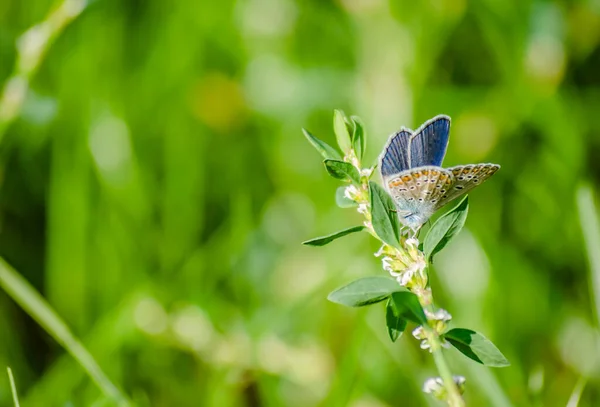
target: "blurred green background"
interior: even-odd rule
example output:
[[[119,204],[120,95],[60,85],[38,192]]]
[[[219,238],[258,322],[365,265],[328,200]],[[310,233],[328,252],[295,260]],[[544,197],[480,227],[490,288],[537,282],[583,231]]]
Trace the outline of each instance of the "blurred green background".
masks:
[[[591,198],[600,180],[600,2],[596,0],[561,1],[441,0],[405,1],[365,0],[256,0],[186,1],[95,0],[57,37],[33,78],[21,111],[0,140],[0,254],[45,296],[94,356],[110,378],[139,406],[340,406],[367,407],[440,405],[421,394],[423,380],[437,374],[431,358],[408,333],[393,345],[386,336],[383,305],[356,310],[328,303],[327,292],[357,277],[384,273],[372,253],[379,247],[368,234],[350,236],[321,249],[300,246],[301,241],[361,222],[355,210],[337,208],[333,197],[338,183],[326,175],[320,158],[300,133],[302,126],[333,144],[332,115],[334,107],[363,118],[368,132],[367,164],[375,161],[388,135],[403,125],[414,128],[437,113],[449,114],[453,121],[446,166],[486,161],[502,164],[501,172],[471,194],[467,227],[436,261],[433,288],[437,303],[452,313],[455,325],[475,329],[492,339],[513,364],[509,368],[493,370],[472,363],[453,350],[447,352],[454,373],[467,376],[466,400],[470,406],[566,406],[578,383],[585,385],[579,406],[600,406],[600,342],[594,293],[600,294],[600,270],[591,271],[585,244],[594,257],[600,250]],[[0,294],[0,368],[12,366],[23,406],[110,406],[79,365],[2,290]],[[42,21],[58,3],[50,0],[0,1],[0,84],[10,78],[17,56],[16,40],[30,27]],[[8,381],[0,369],[0,406],[12,405]]]

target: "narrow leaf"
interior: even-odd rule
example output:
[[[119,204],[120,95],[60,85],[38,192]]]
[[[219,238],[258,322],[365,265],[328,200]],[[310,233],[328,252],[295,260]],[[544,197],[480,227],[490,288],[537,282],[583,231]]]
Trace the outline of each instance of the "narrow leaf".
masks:
[[[342,186],[338,188],[337,187],[335,199],[337,206],[341,208],[345,208],[356,207],[358,204],[354,201],[346,197],[345,194],[346,186]]]
[[[394,292],[391,296],[391,300],[393,301],[395,309],[398,315],[404,318],[421,325],[427,324],[427,319],[417,296],[407,290],[400,292]]]
[[[382,301],[389,297],[391,293],[398,291],[407,290],[398,284],[396,280],[388,277],[377,276],[375,277],[366,277],[355,281],[330,293],[327,299],[332,302],[348,306],[357,307],[368,305]]]
[[[456,328],[447,332],[444,336],[445,339],[464,355],[477,362],[492,367],[505,367],[510,365],[509,362],[493,343],[481,334],[472,330],[460,328]]]
[[[360,175],[357,169],[351,164],[347,162],[337,160],[327,159],[324,162],[327,172],[333,177],[337,179],[344,180],[348,180],[360,185]]]
[[[17,391],[15,382],[12,371],[10,367],[7,367],[8,376],[13,399],[14,407],[20,407],[20,405]]]
[[[308,240],[301,244],[312,246],[323,246],[339,238],[347,235],[352,233],[359,232],[365,229],[365,226],[356,226],[339,231],[329,235]]]
[[[404,331],[407,325],[407,321],[399,315],[394,306],[394,302],[389,298],[386,307],[386,323],[389,336],[394,343],[398,338]]]
[[[305,129],[302,129],[304,135],[307,139],[315,148],[325,159],[332,159],[341,160],[342,156],[340,154],[337,150],[318,138],[313,135]]]
[[[465,196],[457,206],[437,219],[429,231],[424,240],[424,252],[429,262],[431,262],[434,255],[440,251],[452,240],[454,236],[458,234],[464,225],[468,212],[468,196]]]
[[[112,398],[113,404],[121,406],[128,402],[124,394],[113,384],[100,367],[91,354],[73,334],[67,325],[39,292],[0,256],[0,287],[35,320],[39,323],[42,328],[69,352],[106,396]]]
[[[400,226],[396,211],[395,205],[392,199],[386,191],[375,182],[369,182],[372,220],[373,227],[378,236],[386,243],[395,247],[400,248],[399,240],[400,232]]]
[[[351,141],[351,132],[348,131],[348,126],[346,122],[346,118],[344,113],[340,110],[334,110],[334,121],[333,125],[337,140],[339,146],[344,153],[348,153],[351,149],[352,146]]]
[[[364,129],[364,125],[359,117],[355,116],[352,116],[351,119],[352,120],[354,129],[352,139],[352,145],[354,149],[359,160],[361,160],[364,155],[366,148],[366,135]]]

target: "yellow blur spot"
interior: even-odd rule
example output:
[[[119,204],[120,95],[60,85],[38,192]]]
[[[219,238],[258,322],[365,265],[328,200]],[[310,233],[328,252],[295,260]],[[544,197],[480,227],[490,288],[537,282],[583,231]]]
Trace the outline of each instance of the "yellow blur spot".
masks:
[[[245,103],[242,92],[238,83],[232,79],[219,72],[216,72],[208,74],[199,80],[192,92],[192,109],[196,117],[213,130],[226,133],[239,127],[244,122],[246,114],[245,107]]]

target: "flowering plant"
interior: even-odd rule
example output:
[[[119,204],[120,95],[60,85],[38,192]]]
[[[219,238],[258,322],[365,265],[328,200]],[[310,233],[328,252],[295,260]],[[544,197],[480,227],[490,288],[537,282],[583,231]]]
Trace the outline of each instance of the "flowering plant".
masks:
[[[389,276],[369,276],[354,281],[330,293],[328,299],[333,302],[347,306],[360,307],[386,301],[385,314],[387,329],[390,339],[395,342],[405,330],[409,322],[417,325],[412,334],[420,343],[420,347],[432,354],[440,376],[428,379],[422,389],[453,407],[465,406],[463,396],[465,377],[453,376],[444,358],[443,349],[453,346],[465,356],[479,363],[493,367],[504,367],[510,364],[492,342],[476,331],[462,328],[448,329],[452,317],[448,311],[435,306],[428,276],[434,256],[446,246],[460,231],[465,223],[468,211],[467,195],[452,209],[438,218],[420,243],[419,231],[401,227],[394,201],[382,186],[371,180],[375,167],[363,168],[361,163],[366,147],[366,135],[361,121],[357,116],[348,117],[337,109],[334,114],[334,131],[342,154],[303,128],[304,136],[323,155],[325,168],[330,175],[347,184],[337,189],[336,198],[337,205],[344,208],[353,207],[365,218],[363,224],[342,230],[330,235],[305,241],[306,245],[323,246],[336,239],[351,233],[367,231],[383,244],[374,256],[381,258],[382,266]]]

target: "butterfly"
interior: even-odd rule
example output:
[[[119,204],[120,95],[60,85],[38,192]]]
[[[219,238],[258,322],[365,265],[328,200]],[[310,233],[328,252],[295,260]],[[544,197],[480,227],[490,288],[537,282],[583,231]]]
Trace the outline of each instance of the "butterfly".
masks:
[[[416,232],[439,209],[451,201],[478,186],[494,174],[501,166],[489,163],[463,165],[447,168],[441,166],[445,155],[449,138],[450,118],[444,115],[439,115],[427,121],[414,132],[404,128],[390,136],[379,159],[379,167],[384,185],[396,204],[399,221]]]

